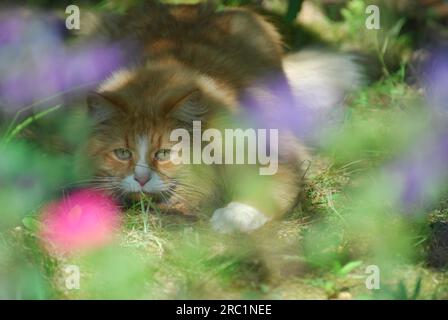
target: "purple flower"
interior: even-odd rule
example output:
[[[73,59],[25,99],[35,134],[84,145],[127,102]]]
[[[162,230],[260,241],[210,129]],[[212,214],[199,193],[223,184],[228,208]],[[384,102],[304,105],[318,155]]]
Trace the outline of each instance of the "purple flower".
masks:
[[[0,17],[0,107],[7,112],[14,112],[28,104],[83,86],[88,86],[92,87],[122,65],[124,61],[124,53],[120,45],[113,46],[100,43],[85,43],[74,46],[66,46],[63,41],[63,33],[58,22],[50,17],[24,10],[3,13]]]
[[[400,157],[396,162],[389,167],[387,173],[395,187],[398,188],[398,205],[407,212],[422,208],[434,202],[439,196],[440,191],[444,185],[448,180],[448,131],[445,127],[445,130],[424,137],[421,141],[417,143],[412,151],[404,156]]]
[[[323,108],[320,101],[314,97],[318,92],[294,92],[287,80],[283,75],[273,75],[257,82],[244,92],[241,103],[245,109],[246,117],[251,124],[258,128],[277,129],[294,133],[300,139],[309,143],[319,143],[324,140],[325,134],[332,128],[334,128],[335,120],[341,120],[342,110],[336,105],[328,104]]]
[[[429,104],[434,110],[436,112],[444,114],[444,116],[448,116],[448,48],[441,49],[435,50],[435,52],[430,59],[426,66],[424,77],[427,97]]]
[[[19,18],[15,16],[10,17],[0,17],[0,46],[10,45],[16,42],[20,39],[20,35],[23,31],[24,25],[23,21]]]
[[[440,196],[441,191],[448,181],[448,67],[448,51],[444,50],[436,50],[427,65],[426,71],[423,77],[426,89],[428,109],[432,117],[432,123],[431,132],[423,136],[420,141],[415,144],[413,150],[398,159],[387,171],[390,175],[399,191],[398,205],[407,212],[415,210],[434,203]]]

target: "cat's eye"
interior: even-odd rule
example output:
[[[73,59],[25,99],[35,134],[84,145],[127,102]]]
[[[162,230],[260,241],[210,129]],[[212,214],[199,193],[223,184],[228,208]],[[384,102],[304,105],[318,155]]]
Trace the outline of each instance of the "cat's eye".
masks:
[[[166,161],[170,160],[171,149],[159,149],[155,154],[155,159],[159,161]]]
[[[124,160],[123,161],[131,159],[132,155],[132,153],[130,150],[123,148],[118,148],[120,149],[115,149],[114,152],[115,156],[120,160]]]

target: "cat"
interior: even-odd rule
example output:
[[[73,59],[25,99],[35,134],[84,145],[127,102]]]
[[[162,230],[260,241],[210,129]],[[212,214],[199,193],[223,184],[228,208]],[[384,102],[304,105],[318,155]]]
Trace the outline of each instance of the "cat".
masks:
[[[103,41],[117,42],[124,39],[137,43],[142,60],[132,66],[118,70],[89,95],[87,101],[92,130],[85,152],[93,169],[92,184],[119,197],[138,199],[144,193],[165,209],[209,217],[212,228],[221,233],[254,231],[273,219],[278,218],[294,208],[298,201],[310,157],[307,149],[291,128],[269,120],[271,115],[281,114],[278,103],[304,98],[323,113],[342,102],[346,93],[361,82],[361,71],[350,55],[310,51],[284,56],[281,38],[272,24],[258,14],[246,9],[232,9],[218,10],[209,4],[189,5],[162,5],[154,2],[145,5],[120,16],[92,19],[84,31]],[[182,128],[192,133],[194,121],[201,121],[202,129],[249,128],[253,126],[279,128],[278,153],[278,171],[273,175],[259,175],[258,166],[245,164],[229,165],[221,164],[201,165],[173,163],[173,147],[177,141],[169,141],[172,130]],[[252,110],[244,107],[248,101],[256,101]],[[268,115],[261,121],[252,121],[260,115]]]

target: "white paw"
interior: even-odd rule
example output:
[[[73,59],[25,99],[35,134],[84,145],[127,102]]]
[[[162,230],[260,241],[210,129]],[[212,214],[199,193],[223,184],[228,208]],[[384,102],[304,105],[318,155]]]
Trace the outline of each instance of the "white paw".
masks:
[[[248,205],[236,202],[231,202],[226,207],[215,210],[210,221],[214,230],[221,233],[229,233],[234,231],[238,231],[248,233],[261,227],[270,219],[256,209]]]

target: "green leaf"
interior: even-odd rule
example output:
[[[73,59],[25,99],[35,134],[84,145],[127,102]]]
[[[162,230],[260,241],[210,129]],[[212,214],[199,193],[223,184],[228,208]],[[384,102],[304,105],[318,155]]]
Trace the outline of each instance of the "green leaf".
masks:
[[[288,23],[293,23],[297,17],[298,14],[301,8],[303,0],[289,0],[286,14],[285,18]]]
[[[361,261],[351,261],[343,266],[337,273],[340,276],[344,276],[348,274],[353,270],[361,265],[362,265],[363,262]]]
[[[421,290],[421,285],[422,279],[420,276],[417,280],[416,285],[414,289],[414,291],[411,297],[410,298],[411,300],[415,300],[417,299],[419,295]]]
[[[33,216],[27,216],[22,219],[22,223],[26,229],[30,230],[31,231],[36,231],[38,230],[40,226],[40,222]]]

